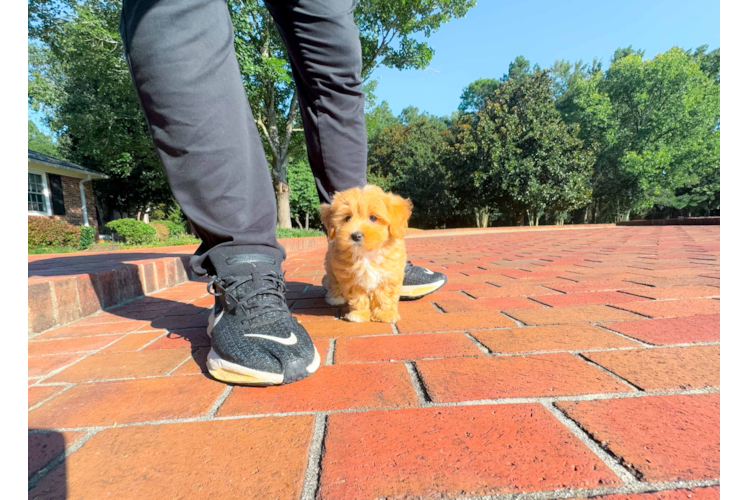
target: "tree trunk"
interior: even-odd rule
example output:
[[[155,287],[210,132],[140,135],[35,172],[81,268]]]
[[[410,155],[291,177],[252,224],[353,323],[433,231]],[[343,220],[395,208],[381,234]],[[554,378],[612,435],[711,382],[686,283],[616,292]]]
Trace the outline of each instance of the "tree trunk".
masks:
[[[489,207],[484,207],[475,211],[476,221],[476,227],[480,228],[484,228],[488,227],[489,211]]]
[[[309,214],[307,211],[305,214],[305,230],[309,230]]]
[[[278,181],[274,184],[277,204],[277,227],[282,228],[291,228],[290,203],[290,189],[287,183],[282,181]]]
[[[303,229],[303,227],[297,215],[294,219],[296,222],[299,228],[299,229]]]

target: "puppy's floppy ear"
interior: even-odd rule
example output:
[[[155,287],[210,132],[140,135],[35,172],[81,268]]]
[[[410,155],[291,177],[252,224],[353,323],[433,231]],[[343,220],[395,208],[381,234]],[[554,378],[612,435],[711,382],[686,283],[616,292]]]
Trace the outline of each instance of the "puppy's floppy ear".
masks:
[[[389,228],[389,232],[392,237],[398,239],[404,239],[407,228],[407,223],[412,211],[412,203],[409,199],[405,199],[397,195],[391,193],[386,195],[386,203],[389,214],[390,221]]]
[[[328,234],[328,239],[332,239],[334,237],[335,229],[332,225],[332,220],[333,210],[331,204],[322,203],[320,206],[320,214],[322,222]]]

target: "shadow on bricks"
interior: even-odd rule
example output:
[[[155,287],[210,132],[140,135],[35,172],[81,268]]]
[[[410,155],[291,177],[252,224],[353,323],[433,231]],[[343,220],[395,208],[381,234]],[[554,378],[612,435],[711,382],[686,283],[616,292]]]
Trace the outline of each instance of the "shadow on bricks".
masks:
[[[52,466],[56,461],[61,461],[54,469],[54,494],[59,498],[67,498],[67,471],[65,455],[65,449],[74,441],[78,439],[84,432],[60,432],[44,429],[29,429],[28,438],[28,478],[30,482],[34,482],[35,477],[39,472]]]
[[[28,265],[29,334],[34,335],[56,327],[62,326],[91,315],[188,281],[198,279],[189,269],[189,254],[162,252],[115,252],[103,254],[64,256],[36,259],[31,256]]]

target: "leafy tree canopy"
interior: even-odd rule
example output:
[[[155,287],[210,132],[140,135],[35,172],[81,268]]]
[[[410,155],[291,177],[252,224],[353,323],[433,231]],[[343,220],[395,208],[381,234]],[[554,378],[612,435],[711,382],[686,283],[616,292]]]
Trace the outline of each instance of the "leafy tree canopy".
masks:
[[[32,120],[28,120],[28,149],[30,149],[54,157],[59,157],[59,154],[57,150],[57,146],[49,135],[47,135],[40,131],[36,125]]]

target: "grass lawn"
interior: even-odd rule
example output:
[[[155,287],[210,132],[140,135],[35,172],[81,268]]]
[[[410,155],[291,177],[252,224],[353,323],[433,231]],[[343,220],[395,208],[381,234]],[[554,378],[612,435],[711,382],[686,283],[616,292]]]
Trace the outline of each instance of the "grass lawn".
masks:
[[[171,237],[164,241],[151,243],[146,245],[128,245],[124,243],[118,242],[99,241],[86,250],[86,252],[98,252],[119,250],[162,247],[167,246],[174,246],[195,244],[199,244],[201,240],[190,235],[186,235],[179,237]],[[292,238],[318,236],[324,236],[324,233],[316,230],[292,229],[286,229],[276,228],[276,238]],[[50,254],[80,252],[81,250],[76,247],[39,247],[28,249],[28,254]]]

